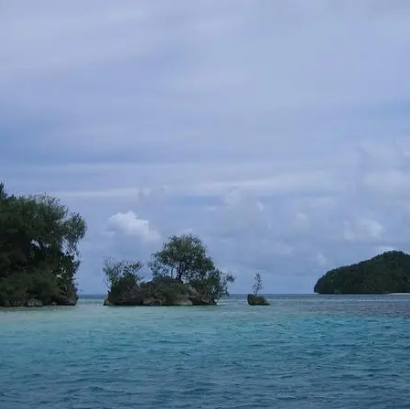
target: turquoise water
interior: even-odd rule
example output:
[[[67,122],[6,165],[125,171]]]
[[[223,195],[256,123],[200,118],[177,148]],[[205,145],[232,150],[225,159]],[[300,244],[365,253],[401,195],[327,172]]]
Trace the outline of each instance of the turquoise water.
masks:
[[[271,307],[248,307],[244,298],[237,297],[224,301],[218,307],[135,307],[116,308],[102,307],[100,299],[82,299],[76,307],[0,310],[0,409],[11,409],[91,409],[162,408],[177,409],[256,408],[373,409],[410,408],[410,297],[355,297],[284,296],[271,298]]]

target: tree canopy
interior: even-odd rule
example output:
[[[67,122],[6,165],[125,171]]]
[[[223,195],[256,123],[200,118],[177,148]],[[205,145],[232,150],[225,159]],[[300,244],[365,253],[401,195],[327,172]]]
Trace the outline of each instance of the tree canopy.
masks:
[[[199,238],[191,234],[187,234],[179,236],[171,236],[168,242],[164,243],[163,248],[151,256],[151,260],[149,264],[154,276],[169,276],[179,281],[189,281],[201,277],[208,272],[215,269],[214,263],[207,253],[207,249]]]
[[[74,304],[78,298],[75,285],[75,276],[80,263],[78,259],[78,243],[85,235],[87,228],[86,223],[78,213],[69,213],[68,208],[60,203],[58,199],[47,195],[18,196],[9,194],[5,191],[4,184],[0,184],[0,305],[9,306],[25,305],[29,299],[34,299],[43,304]]]
[[[178,281],[185,282],[190,284],[202,292],[208,294],[216,299],[228,294],[228,283],[234,282],[234,277],[230,274],[225,274],[220,270],[216,268],[213,260],[209,255],[206,247],[198,237],[192,234],[185,234],[178,236],[174,235],[169,238],[168,242],[164,243],[163,248],[152,255],[149,264],[154,277],[163,276],[174,278]]]
[[[389,251],[367,260],[347,266],[340,267],[329,271],[318,280],[314,288],[315,292],[321,294],[374,294],[397,293],[410,293],[410,255],[400,251]]]
[[[116,300],[120,299],[125,301],[126,303],[135,302],[135,298],[134,294],[136,289],[139,295],[139,286],[143,278],[138,274],[143,266],[141,262],[121,261],[116,261],[113,259],[105,259],[103,270],[106,278],[106,284],[109,290],[108,297],[109,299]]]

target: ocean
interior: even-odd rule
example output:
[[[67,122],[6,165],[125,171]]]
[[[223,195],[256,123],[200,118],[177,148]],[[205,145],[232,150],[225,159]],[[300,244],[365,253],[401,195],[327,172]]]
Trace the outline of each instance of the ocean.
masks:
[[[54,307],[39,309],[0,309],[0,409],[156,409],[215,409],[219,408],[322,409],[389,409],[410,408],[410,297],[402,296],[270,296],[271,307],[248,307],[245,297],[235,296],[213,307],[103,307],[101,298],[82,298],[76,307]]]

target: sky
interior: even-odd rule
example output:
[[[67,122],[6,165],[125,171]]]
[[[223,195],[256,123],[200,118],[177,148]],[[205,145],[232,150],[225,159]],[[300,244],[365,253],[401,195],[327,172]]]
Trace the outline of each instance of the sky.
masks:
[[[255,272],[261,272],[266,293],[312,293],[316,280],[329,269],[363,260],[391,249],[410,251],[410,2],[403,0],[250,0],[176,0],[169,2],[135,0],[58,2],[54,0],[0,0],[0,177],[9,192],[19,194],[48,193],[59,197],[73,212],[78,212],[88,221],[88,234],[80,245],[82,264],[77,278],[81,293],[105,293],[102,264],[105,257],[145,261],[173,234],[193,233],[203,239],[218,267],[237,276],[230,292],[243,294],[251,290]]]

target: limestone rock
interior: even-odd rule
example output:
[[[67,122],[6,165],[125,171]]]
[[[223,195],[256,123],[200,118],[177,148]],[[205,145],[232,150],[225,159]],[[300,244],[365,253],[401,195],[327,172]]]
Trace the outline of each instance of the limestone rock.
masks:
[[[36,308],[37,307],[43,307],[43,302],[37,299],[28,299],[25,304],[26,307]]]
[[[117,286],[109,293],[107,298],[103,304],[107,306],[113,305],[118,306],[181,306],[206,305],[215,305],[216,303],[212,297],[207,297],[199,293],[196,289],[189,285],[168,277],[160,277],[148,282],[143,282],[138,285],[128,286]]]
[[[251,305],[260,305],[265,306],[270,305],[270,304],[265,297],[259,295],[249,294],[248,293],[247,300],[248,304]]]

